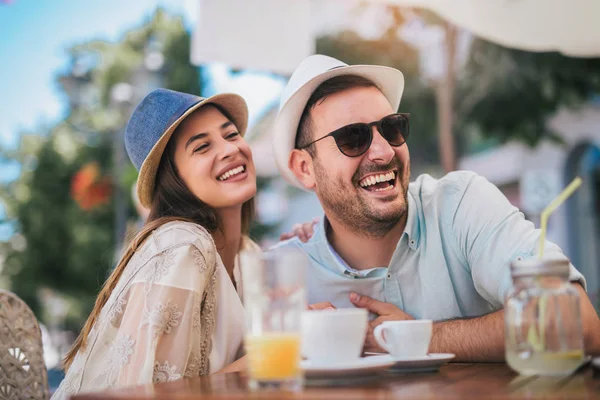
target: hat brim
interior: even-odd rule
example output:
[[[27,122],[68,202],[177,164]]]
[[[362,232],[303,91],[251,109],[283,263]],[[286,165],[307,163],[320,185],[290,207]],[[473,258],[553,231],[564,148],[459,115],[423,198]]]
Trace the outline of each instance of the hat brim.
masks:
[[[151,207],[155,186],[157,170],[166,147],[175,130],[184,119],[203,106],[210,104],[214,104],[219,106],[226,110],[242,137],[245,133],[247,128],[248,116],[248,109],[245,101],[241,96],[231,93],[223,93],[202,100],[188,108],[179,118],[168,127],[153,147],[142,164],[139,172],[137,184],[137,193],[140,203],[147,208]]]
[[[276,164],[282,176],[291,184],[301,189],[307,190],[289,168],[289,157],[295,146],[295,140],[300,119],[309,98],[319,85],[328,80],[337,76],[348,75],[357,75],[370,80],[378,86],[394,110],[398,109],[404,88],[404,78],[402,72],[394,68],[384,66],[366,65],[354,65],[332,69],[315,77],[307,82],[290,97],[280,110],[274,124],[273,148]]]

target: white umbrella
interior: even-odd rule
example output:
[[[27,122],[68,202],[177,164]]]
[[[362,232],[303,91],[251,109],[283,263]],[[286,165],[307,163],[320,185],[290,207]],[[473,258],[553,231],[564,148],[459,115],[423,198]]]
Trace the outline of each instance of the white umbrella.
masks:
[[[200,0],[200,16],[198,26],[194,33],[192,48],[192,63],[199,64],[210,61],[223,61],[235,67],[268,70],[288,75],[300,61],[314,51],[314,33],[310,23],[318,16],[311,15],[310,8],[311,0],[282,1],[278,0]],[[531,51],[559,51],[569,56],[590,57],[600,57],[600,0],[366,0],[371,3],[427,8],[457,26],[485,39],[505,46]],[[319,0],[341,8],[345,2],[329,0]]]
[[[600,0],[368,0],[373,3],[381,3],[430,9],[453,24],[487,40],[506,46],[531,51],[558,51],[570,56],[585,57],[600,57]]]
[[[311,31],[310,16],[310,0],[296,0],[292,1],[280,0],[200,0],[199,18],[192,40],[191,62],[197,65],[217,61],[226,63],[235,68],[272,71],[284,75],[290,75],[300,62],[315,51],[315,41]]]

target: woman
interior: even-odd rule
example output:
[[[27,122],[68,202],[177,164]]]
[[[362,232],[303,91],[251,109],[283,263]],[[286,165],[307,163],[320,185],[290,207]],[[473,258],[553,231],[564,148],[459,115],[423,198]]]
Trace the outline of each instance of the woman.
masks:
[[[128,154],[139,172],[137,194],[142,205],[150,209],[148,221],[126,250],[123,257],[101,290],[93,310],[76,342],[65,358],[66,377],[52,399],[66,398],[73,393],[154,382],[168,381],[213,373],[229,366],[229,370],[240,369],[239,362],[232,364],[241,354],[244,325],[243,307],[236,289],[239,283],[239,272],[236,266],[236,256],[241,249],[257,247],[246,237],[254,208],[253,198],[256,193],[256,176],[250,148],[243,138],[247,123],[247,108],[243,98],[233,94],[221,94],[206,99],[159,88],[145,97],[135,110],[127,126],[125,138]]]

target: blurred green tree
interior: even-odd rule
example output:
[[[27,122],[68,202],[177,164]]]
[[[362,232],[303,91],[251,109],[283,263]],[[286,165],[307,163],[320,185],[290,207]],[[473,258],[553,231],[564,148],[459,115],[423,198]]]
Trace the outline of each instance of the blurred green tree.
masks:
[[[560,137],[550,130],[546,123],[547,119],[562,107],[573,108],[579,107],[600,93],[600,58],[578,58],[568,57],[556,52],[536,53],[507,48],[481,39],[475,39],[472,44],[468,62],[460,77],[458,93],[455,104],[460,125],[459,129],[466,131],[473,130],[482,138],[500,142],[511,140],[518,140],[534,147],[541,139],[548,139],[560,142]]]
[[[179,17],[169,15],[160,9],[139,27],[131,30],[117,43],[90,41],[72,47],[68,52],[70,60],[68,68],[58,76],[58,82],[68,104],[68,113],[64,120],[52,127],[33,134],[22,134],[19,150],[13,152],[3,151],[3,159],[18,161],[22,167],[18,180],[0,187],[0,195],[7,212],[3,224],[11,224],[15,231],[13,238],[2,246],[6,255],[1,273],[8,278],[12,289],[28,303],[42,320],[47,320],[39,301],[39,289],[43,287],[54,290],[70,300],[70,327],[77,329],[87,316],[99,289],[115,262],[115,192],[122,187],[126,202],[131,202],[129,189],[138,175],[128,160],[116,171],[114,157],[123,146],[121,134],[134,105],[149,91],[160,86],[200,95],[201,84],[199,70],[189,62],[190,36]],[[102,195],[113,194],[106,202],[93,200],[94,191],[82,194],[88,196],[85,205],[75,193],[110,177],[110,191],[104,185]],[[128,218],[136,218],[130,203]],[[98,176],[87,174],[92,169]]]

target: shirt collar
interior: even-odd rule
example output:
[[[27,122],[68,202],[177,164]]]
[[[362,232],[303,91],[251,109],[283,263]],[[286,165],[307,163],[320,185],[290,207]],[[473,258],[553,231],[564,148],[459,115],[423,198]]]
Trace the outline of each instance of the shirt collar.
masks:
[[[329,222],[324,214],[318,227],[318,233],[320,241],[323,244],[322,249],[322,256],[328,260],[326,264],[329,268],[343,275],[347,275],[347,272],[350,268],[343,260],[334,250],[328,241],[327,234],[327,230],[329,226]]]
[[[417,203],[409,189],[407,193],[408,205],[408,212],[406,224],[403,235],[407,235],[407,241],[408,245],[412,250],[416,250],[419,246],[420,242],[420,222],[418,217],[419,213],[417,207]]]
[[[327,231],[329,223],[325,215],[323,216],[312,238],[306,243],[299,244],[312,256],[320,260],[320,264],[329,270],[337,274],[351,278],[360,278],[374,275],[372,272],[378,270],[378,268],[360,271],[355,270],[347,265],[347,263],[336,253],[327,240]]]

